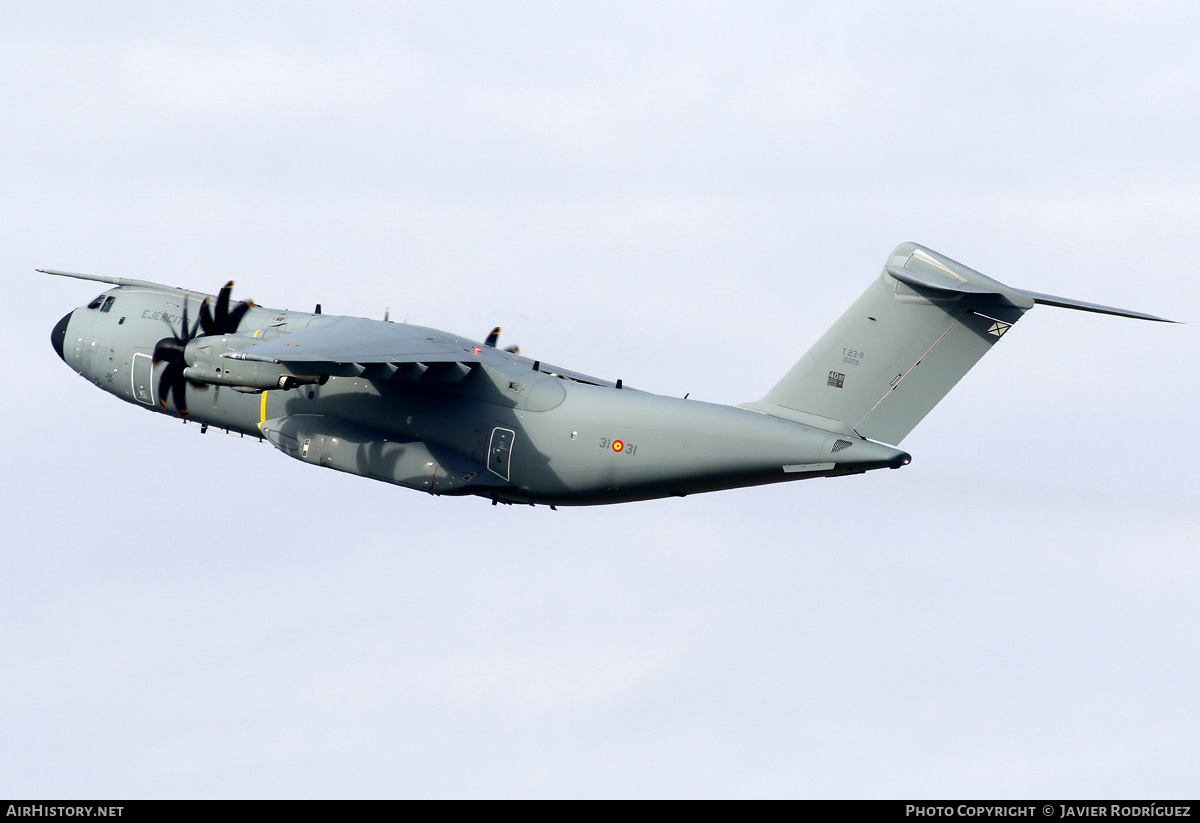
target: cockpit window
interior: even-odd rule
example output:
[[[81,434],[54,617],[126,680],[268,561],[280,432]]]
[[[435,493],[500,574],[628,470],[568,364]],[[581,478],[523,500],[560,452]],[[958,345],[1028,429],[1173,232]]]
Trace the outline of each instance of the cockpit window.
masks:
[[[93,310],[99,308],[104,300],[104,295],[101,295],[96,298],[89,304],[88,304],[87,308]]]
[[[101,312],[109,312],[115,300],[116,297],[110,296],[105,299],[103,304],[100,309]]]

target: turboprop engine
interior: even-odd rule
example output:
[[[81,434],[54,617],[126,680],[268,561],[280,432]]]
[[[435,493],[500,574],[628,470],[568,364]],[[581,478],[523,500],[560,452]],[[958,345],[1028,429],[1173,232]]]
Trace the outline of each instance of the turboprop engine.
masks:
[[[330,375],[298,375],[287,373],[282,365],[238,359],[223,358],[219,355],[262,341],[245,335],[225,335],[218,337],[201,337],[189,341],[184,349],[182,378],[194,383],[230,387],[239,392],[256,393],[268,390],[290,390],[302,385],[325,385]]]

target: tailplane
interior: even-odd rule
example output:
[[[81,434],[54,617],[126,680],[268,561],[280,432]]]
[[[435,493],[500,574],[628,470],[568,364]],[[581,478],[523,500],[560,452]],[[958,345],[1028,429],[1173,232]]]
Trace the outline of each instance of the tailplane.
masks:
[[[1012,288],[914,242],[897,246],[873,284],[762,400],[741,405],[747,409],[895,445],[903,439],[993,345],[1036,303],[1163,322],[1172,322],[1150,315]]]

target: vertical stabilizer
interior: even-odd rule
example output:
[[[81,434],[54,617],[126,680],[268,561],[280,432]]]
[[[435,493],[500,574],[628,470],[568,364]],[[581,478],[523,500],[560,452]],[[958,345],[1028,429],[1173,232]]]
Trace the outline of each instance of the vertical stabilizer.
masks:
[[[920,245],[906,242],[896,248],[873,284],[762,400],[742,405],[749,409],[891,444],[898,444],[1035,302],[1033,298]]]

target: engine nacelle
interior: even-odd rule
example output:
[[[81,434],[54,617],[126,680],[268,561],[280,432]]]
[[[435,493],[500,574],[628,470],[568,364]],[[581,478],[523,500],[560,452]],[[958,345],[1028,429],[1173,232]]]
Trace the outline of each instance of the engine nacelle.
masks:
[[[281,364],[228,358],[220,355],[262,340],[245,335],[223,335],[197,338],[189,342],[184,352],[186,365],[182,376],[191,382],[230,387],[239,392],[256,393],[268,390],[290,390],[302,385],[318,384],[323,386],[329,379],[329,375],[296,375],[287,373]]]
[[[188,381],[220,386],[229,386],[238,391],[253,393],[269,390],[290,390],[302,385],[318,384],[323,386],[328,380],[329,376],[294,375],[282,372],[281,367],[267,364],[239,361],[227,361],[236,364],[229,368],[219,366],[207,368],[201,365],[185,367],[183,375]]]

